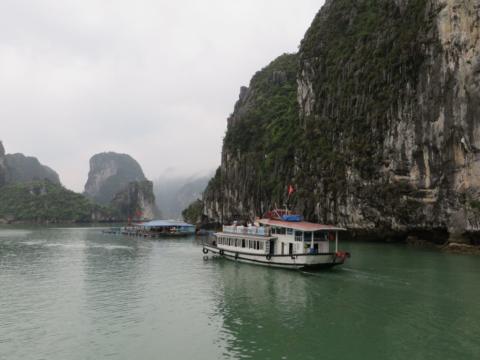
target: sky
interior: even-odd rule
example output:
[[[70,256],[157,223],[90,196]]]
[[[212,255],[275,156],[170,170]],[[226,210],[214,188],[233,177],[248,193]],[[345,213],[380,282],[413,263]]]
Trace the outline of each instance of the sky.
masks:
[[[170,173],[189,175],[212,170],[220,164],[222,140],[226,129],[226,119],[232,111],[241,86],[247,85],[254,73],[283,53],[297,52],[299,44],[314,17],[323,4],[322,0],[179,0],[175,1],[153,0],[1,0],[0,5],[0,136],[7,153],[21,153],[35,157],[58,172],[64,186],[76,191],[82,191],[88,175],[90,157],[98,152],[111,151],[130,154],[140,163],[149,180]]]

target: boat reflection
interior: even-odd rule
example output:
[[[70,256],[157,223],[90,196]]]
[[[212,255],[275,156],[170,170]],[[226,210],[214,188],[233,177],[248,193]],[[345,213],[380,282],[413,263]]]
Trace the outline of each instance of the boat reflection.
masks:
[[[315,314],[315,309],[308,291],[308,283],[313,280],[307,275],[289,270],[269,269],[252,265],[236,263],[219,259],[218,264],[219,284],[223,291],[218,291],[217,300],[218,313],[223,317],[223,332],[230,335],[226,337],[228,356],[243,358],[243,357],[265,359],[271,358],[280,359],[296,349],[301,353],[308,349],[308,336],[302,338],[303,329],[308,318]]]

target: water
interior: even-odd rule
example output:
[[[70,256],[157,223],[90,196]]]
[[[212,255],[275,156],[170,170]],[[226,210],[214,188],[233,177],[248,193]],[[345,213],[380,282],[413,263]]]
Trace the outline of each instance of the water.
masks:
[[[396,359],[480,359],[480,258],[386,244],[346,243],[343,248],[354,254],[349,264],[332,271],[309,273],[265,268],[218,259],[203,260],[200,244],[193,238],[182,239],[148,240],[100,234],[98,229],[86,228],[49,229],[43,228],[20,229],[0,228],[0,359],[62,359]]]

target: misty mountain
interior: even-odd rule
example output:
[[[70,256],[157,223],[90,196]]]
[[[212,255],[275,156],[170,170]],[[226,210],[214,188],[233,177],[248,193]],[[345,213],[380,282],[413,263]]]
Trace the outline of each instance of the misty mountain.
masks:
[[[201,197],[209,181],[213,177],[213,172],[210,171],[206,174],[199,174],[188,176],[179,176],[181,175],[170,176],[166,175],[159,178],[154,181],[154,190],[157,206],[164,218],[175,219],[181,218],[181,212],[193,202]]]

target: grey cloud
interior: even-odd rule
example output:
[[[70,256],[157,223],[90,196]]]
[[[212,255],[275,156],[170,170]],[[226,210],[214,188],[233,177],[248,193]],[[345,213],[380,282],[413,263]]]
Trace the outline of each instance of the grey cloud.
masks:
[[[214,168],[219,164],[222,139],[225,131],[227,117],[232,110],[240,85],[246,85],[253,73],[282,53],[295,51],[308,26],[323,2],[319,1],[263,0],[226,1],[216,0],[201,1],[185,0],[179,1],[61,0],[32,1],[20,0],[3,0],[0,4],[0,133],[8,152],[20,152],[35,156],[58,172],[65,185],[76,190],[81,190],[86,179],[89,157],[97,152],[109,150],[129,153],[141,163],[147,176],[155,179],[169,167],[186,174]]]

